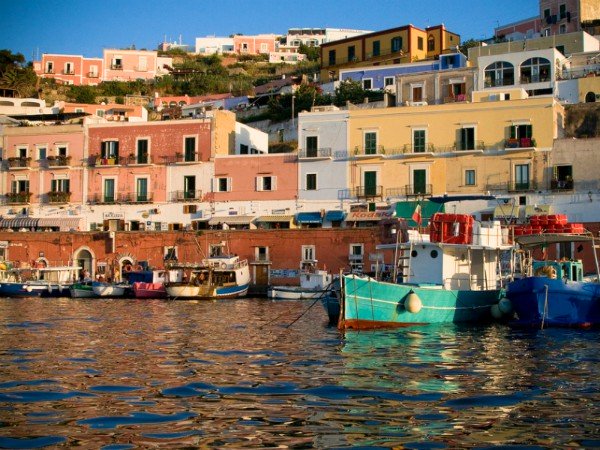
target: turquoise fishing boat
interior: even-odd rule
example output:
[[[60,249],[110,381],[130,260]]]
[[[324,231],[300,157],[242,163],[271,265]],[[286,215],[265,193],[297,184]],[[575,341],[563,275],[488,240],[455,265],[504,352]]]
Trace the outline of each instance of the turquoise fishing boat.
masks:
[[[399,327],[437,323],[483,323],[509,316],[510,311],[502,311],[504,292],[505,276],[510,270],[512,245],[508,243],[508,235],[498,222],[476,222],[470,215],[437,213],[431,218],[429,235],[413,234],[409,242],[382,245],[377,247],[393,262],[387,266],[393,268],[378,278],[353,274],[343,276],[343,292],[339,327],[345,329],[370,329],[388,327]]]

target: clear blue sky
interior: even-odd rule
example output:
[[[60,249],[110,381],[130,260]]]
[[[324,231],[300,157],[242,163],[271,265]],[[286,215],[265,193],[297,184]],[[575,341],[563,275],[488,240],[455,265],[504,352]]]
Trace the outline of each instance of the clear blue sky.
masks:
[[[194,47],[195,38],[209,35],[226,36],[236,33],[249,35],[264,33],[285,34],[290,27],[324,27],[361,29],[377,31],[410,24],[422,28],[442,23],[451,31],[460,34],[463,41],[472,38],[478,39],[491,37],[497,24],[504,24],[538,15],[538,0],[370,0],[308,0],[292,1],[270,0],[160,0],[0,0],[0,48],[22,53],[29,62],[40,53],[74,54],[89,57],[101,57],[103,48],[121,48],[133,45],[137,48],[155,49],[166,35],[168,41],[178,40],[180,35],[184,43]]]

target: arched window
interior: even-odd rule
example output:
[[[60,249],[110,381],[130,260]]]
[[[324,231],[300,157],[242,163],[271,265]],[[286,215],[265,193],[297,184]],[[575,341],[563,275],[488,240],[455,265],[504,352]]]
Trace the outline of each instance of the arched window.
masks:
[[[433,35],[430,35],[428,38],[428,46],[427,48],[428,52],[432,52],[435,51],[435,39]]]
[[[485,68],[484,74],[485,80],[485,87],[507,86],[514,85],[514,67],[510,62],[500,61],[491,64]]]
[[[527,60],[521,64],[521,84],[543,82],[550,81],[550,76],[551,70],[550,61],[544,58],[535,57]]]
[[[596,101],[596,97],[595,93],[590,91],[590,92],[587,93],[585,97],[585,102],[588,103],[592,103]]]

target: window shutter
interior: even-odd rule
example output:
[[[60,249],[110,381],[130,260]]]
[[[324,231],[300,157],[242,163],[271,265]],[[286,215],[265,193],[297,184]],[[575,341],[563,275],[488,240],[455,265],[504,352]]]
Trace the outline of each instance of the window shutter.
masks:
[[[272,176],[271,179],[271,190],[274,191],[277,189],[277,178],[276,176]]]
[[[262,177],[256,177],[255,180],[255,185],[256,191],[260,191],[259,192],[263,190],[262,187],[263,187],[262,183],[263,179]]]
[[[511,126],[510,129],[510,137],[511,139],[515,139],[516,137],[516,126]]]
[[[232,178],[228,177],[227,180],[227,192],[230,192],[232,189]]]

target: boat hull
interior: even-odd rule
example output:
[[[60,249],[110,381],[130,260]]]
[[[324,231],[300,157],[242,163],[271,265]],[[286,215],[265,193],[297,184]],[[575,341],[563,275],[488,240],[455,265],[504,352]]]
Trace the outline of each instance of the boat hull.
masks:
[[[101,297],[121,297],[125,295],[126,287],[124,286],[116,285],[105,283],[100,283],[94,282],[92,286],[93,291],[96,296]]]
[[[500,289],[475,291],[476,290],[448,290],[432,285],[421,286],[397,284],[378,281],[369,277],[345,276],[344,281],[343,308],[343,319],[340,323],[341,327],[351,329],[367,329],[421,325],[436,323],[486,323],[492,321],[492,306],[497,305],[504,292]]]
[[[326,294],[328,290],[318,289],[313,290],[304,288],[297,286],[274,286],[268,289],[268,297],[274,299],[294,300],[305,299],[316,299],[320,298]]]
[[[167,298],[167,292],[163,283],[134,282],[133,287],[134,296],[137,298],[155,299],[160,298]]]
[[[506,295],[518,319],[509,323],[514,326],[529,327],[588,327],[600,325],[600,284],[594,283],[570,281],[566,283],[561,279],[555,279],[534,276],[513,281],[508,286]]]
[[[51,284],[33,282],[19,283],[9,282],[9,283],[0,283],[0,297],[69,297],[70,295],[69,286],[65,285]]]
[[[70,294],[72,298],[95,298],[98,296],[94,292],[91,284],[78,283],[74,283],[70,288]]]

